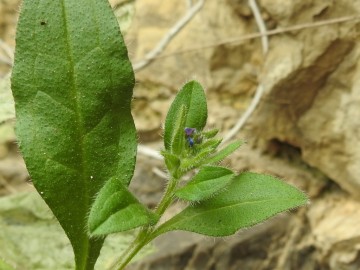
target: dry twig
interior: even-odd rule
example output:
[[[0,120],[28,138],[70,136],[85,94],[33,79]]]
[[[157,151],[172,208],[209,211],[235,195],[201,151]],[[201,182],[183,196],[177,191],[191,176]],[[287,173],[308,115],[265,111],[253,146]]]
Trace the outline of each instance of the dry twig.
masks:
[[[0,57],[0,62],[2,62],[10,66],[10,68],[13,64],[13,57],[14,53],[12,48],[1,39],[0,40],[0,47],[5,53],[5,55],[1,56]]]
[[[206,45],[177,51],[171,52],[154,57],[154,60],[164,58],[171,57],[175,55],[184,54],[203,50],[224,45],[232,44],[236,44],[245,41],[260,38],[264,36],[270,37],[270,36],[282,34],[313,28],[321,27],[330,25],[356,21],[360,20],[360,14],[355,16],[348,16],[342,17],[326,20],[315,22],[302,24],[291,26],[284,28],[280,28],[272,30],[269,30],[265,33],[261,33],[259,32],[247,34],[242,36],[233,38],[225,39],[222,41],[215,43]]]
[[[143,155],[151,157],[158,160],[162,160],[163,158],[163,156],[157,151],[149,147],[139,144],[137,150],[138,153]]]
[[[222,142],[223,143],[227,142],[237,134],[247,121],[255,110],[261,99],[264,90],[262,84],[258,84],[255,95],[246,111],[231,130],[227,133]],[[266,55],[268,51],[269,47],[269,43],[266,26],[261,16],[256,0],[249,0],[249,5],[253,13],[261,35],[262,44],[263,50],[263,54]]]
[[[8,193],[12,194],[17,192],[17,190],[9,184],[7,182],[0,174],[0,185],[2,185],[5,190],[6,188],[7,192],[10,192]]]
[[[12,63],[11,59],[8,58],[0,55],[0,62],[1,62],[11,67],[12,67],[13,63]]]
[[[157,167],[154,167],[152,170],[153,173],[163,179],[167,179],[165,180],[169,179],[169,175]]]
[[[249,0],[249,5],[252,11],[261,35],[261,39],[263,50],[264,55],[266,55],[268,51],[269,47],[269,40],[267,34],[267,29],[263,19],[261,16],[261,14],[257,4],[256,0]]]
[[[12,60],[13,58],[14,52],[12,48],[6,43],[1,39],[0,40],[0,47],[3,49],[6,54],[8,58]]]
[[[199,0],[198,2],[189,9],[188,10],[184,17],[180,18],[175,24],[166,34],[155,47],[153,50],[146,54],[145,58],[142,60],[138,62],[133,65],[134,70],[137,71],[145,67],[153,61],[167,46],[170,42],[179,32],[194,16],[202,7],[204,3],[204,0]]]

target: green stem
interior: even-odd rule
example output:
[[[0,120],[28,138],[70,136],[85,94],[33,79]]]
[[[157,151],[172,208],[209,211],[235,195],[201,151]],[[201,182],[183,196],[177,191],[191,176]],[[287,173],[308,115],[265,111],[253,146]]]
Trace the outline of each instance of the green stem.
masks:
[[[157,225],[156,223],[155,225],[142,228],[133,242],[128,248],[121,256],[110,268],[111,269],[123,270],[143,247],[153,240],[156,236],[153,233]],[[179,179],[172,177],[169,181],[164,194],[155,211],[156,214],[159,215],[160,219],[166,210],[171,204],[173,201],[174,196],[174,192],[177,186]]]
[[[178,179],[174,178],[172,178],[169,182],[169,183],[164,194],[162,199],[158,205],[155,211],[155,213],[159,215],[161,217],[164,213],[168,207],[169,207],[173,200],[174,192],[176,188],[178,183]]]
[[[122,256],[120,260],[116,263],[116,269],[121,270],[125,269],[125,268],[134,257],[146,244],[150,242],[149,237],[148,238],[146,233],[145,235],[147,236],[143,238],[140,236],[142,235],[144,231],[142,229],[139,234],[137,238],[133,243],[125,252]]]

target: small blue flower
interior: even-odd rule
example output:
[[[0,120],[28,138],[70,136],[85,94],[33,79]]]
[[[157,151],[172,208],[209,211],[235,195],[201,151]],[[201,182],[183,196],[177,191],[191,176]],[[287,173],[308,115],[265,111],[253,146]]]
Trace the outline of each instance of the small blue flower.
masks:
[[[193,147],[194,146],[194,142],[193,138],[189,137],[187,137],[187,141],[190,147]]]
[[[196,128],[192,128],[186,127],[184,130],[186,136],[193,136],[196,132]]]

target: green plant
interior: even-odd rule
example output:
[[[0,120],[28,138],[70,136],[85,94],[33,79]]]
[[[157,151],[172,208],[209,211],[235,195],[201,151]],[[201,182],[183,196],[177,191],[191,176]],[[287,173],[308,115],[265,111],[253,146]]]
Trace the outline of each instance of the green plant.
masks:
[[[93,269],[106,235],[113,233],[139,228],[138,236],[123,256],[114,264],[113,269],[123,269],[139,250],[158,236],[172,230],[184,230],[217,237],[234,234],[239,229],[256,224],[280,212],[305,204],[308,198],[297,189],[271,176],[246,172],[237,175],[229,169],[219,166],[223,159],[240,147],[241,142],[234,142],[217,152],[221,139],[216,138],[217,130],[204,130],[207,118],[207,107],[205,94],[200,84],[194,81],[188,82],[179,92],[171,106],[165,122],[163,155],[169,177],[164,195],[157,208],[152,210],[141,204],[127,188],[133,176],[136,154],[136,132],[130,109],[134,79],[134,75],[118,25],[107,0],[30,0],[25,0],[18,25],[16,54],[12,77],[12,88],[15,101],[17,122],[16,129],[19,145],[35,187],[53,212],[70,240],[74,251],[76,270]],[[178,198],[188,202],[188,207],[161,225],[159,221],[164,212]],[[180,188],[180,179],[192,172],[196,175]]]

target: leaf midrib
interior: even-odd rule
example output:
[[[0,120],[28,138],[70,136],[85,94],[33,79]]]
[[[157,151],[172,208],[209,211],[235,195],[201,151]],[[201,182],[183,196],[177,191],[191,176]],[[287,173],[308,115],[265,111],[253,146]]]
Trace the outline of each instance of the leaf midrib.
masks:
[[[194,213],[193,215],[186,217],[182,217],[181,222],[184,222],[184,220],[192,219],[202,215],[209,212],[216,211],[227,208],[232,207],[237,207],[244,204],[252,204],[265,202],[280,201],[278,200],[285,201],[290,200],[295,198],[282,199],[274,198],[273,199],[255,200],[251,201],[241,202],[235,204],[227,205],[210,209],[209,210],[205,210],[200,213]],[[177,219],[176,222],[172,223],[170,223],[170,227],[177,223],[178,223]],[[163,226],[167,223],[165,223],[161,226]],[[171,222],[171,220],[167,221],[170,222]],[[184,212],[186,210],[185,208]],[[276,212],[279,213],[279,212],[280,211]],[[180,212],[179,216],[181,214]]]
[[[67,16],[65,4],[65,0],[62,0],[61,2],[64,27],[65,35],[66,47],[68,54],[68,58],[70,65],[71,70],[70,75],[71,86],[70,90],[75,104],[73,104],[77,126],[76,124],[76,131],[78,140],[76,142],[80,149],[80,156],[79,154],[80,161],[78,166],[80,174],[81,181],[83,184],[85,196],[85,205],[86,210],[89,208],[89,192],[88,184],[86,180],[85,170],[86,171],[84,162],[85,158],[85,153],[83,143],[83,138],[85,134],[84,128],[82,124],[82,119],[80,111],[79,101],[78,90],[76,86],[75,69],[73,54],[73,50],[70,42],[71,38],[69,33],[67,20]],[[86,236],[83,241],[83,245],[86,250],[85,254],[89,254],[89,240]],[[87,257],[82,257],[83,261],[82,265],[86,266]],[[83,211],[86,213],[88,211]]]

